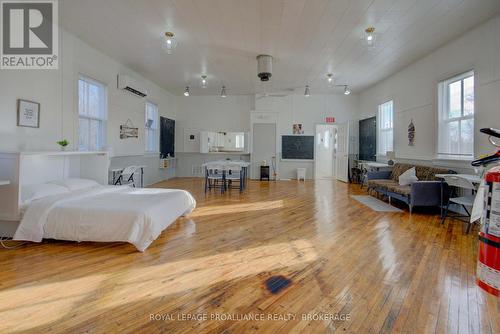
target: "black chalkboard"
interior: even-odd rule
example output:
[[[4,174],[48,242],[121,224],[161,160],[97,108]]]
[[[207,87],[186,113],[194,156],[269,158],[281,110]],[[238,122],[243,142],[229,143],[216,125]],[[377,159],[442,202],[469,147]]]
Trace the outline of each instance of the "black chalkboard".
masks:
[[[162,159],[168,157],[166,156],[174,157],[175,153],[175,121],[164,117],[160,117],[160,151]]]
[[[289,159],[310,160],[314,160],[314,136],[298,135],[283,135],[282,138],[282,159]]]
[[[365,119],[359,121],[359,159],[367,161],[376,161],[376,130],[377,132],[376,123],[376,117]]]

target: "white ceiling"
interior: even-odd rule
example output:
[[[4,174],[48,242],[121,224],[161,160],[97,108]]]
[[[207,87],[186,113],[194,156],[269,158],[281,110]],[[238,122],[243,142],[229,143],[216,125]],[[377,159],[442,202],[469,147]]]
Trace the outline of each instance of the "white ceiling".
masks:
[[[338,92],[342,89],[328,88],[325,74],[332,72],[338,83],[350,85],[354,91],[359,91],[390,75],[500,12],[500,0],[84,0],[60,0],[61,22],[64,28],[78,36],[91,45],[140,73],[174,94],[181,94],[189,84],[194,94],[219,94],[222,83],[228,87],[228,94],[270,93],[295,88],[299,91],[308,83],[312,93]],[[273,75],[270,82],[261,84],[256,75],[256,56],[263,53],[275,56]],[[167,55],[161,48],[161,36],[166,31],[174,32],[179,42],[173,55]],[[371,25],[377,27],[377,47],[370,51],[361,43],[365,28]],[[208,76],[209,86],[205,89],[200,88],[200,77],[203,73]]]

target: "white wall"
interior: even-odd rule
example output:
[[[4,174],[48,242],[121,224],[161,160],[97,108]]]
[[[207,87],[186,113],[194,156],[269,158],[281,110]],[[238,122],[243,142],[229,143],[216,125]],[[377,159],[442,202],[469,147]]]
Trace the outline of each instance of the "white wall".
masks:
[[[184,145],[185,140],[184,136],[186,129],[191,133],[198,133],[203,130],[237,132],[246,132],[250,131],[249,123],[250,117],[250,110],[254,109],[254,95],[239,95],[223,98],[216,96],[193,96],[187,97],[181,96],[177,96],[176,135],[175,149],[178,162],[175,175],[179,177],[200,176],[192,173],[193,166],[199,166],[207,161],[220,159],[224,159],[228,155],[216,154],[206,154],[194,153],[199,151],[199,143],[198,141],[192,145]],[[248,159],[248,157],[233,154],[232,159]]]
[[[115,157],[111,160],[113,166],[121,165],[121,156],[127,156],[127,163],[130,163],[130,156],[134,156],[134,161],[143,164],[144,146],[144,100],[117,89],[116,82],[118,73],[127,73],[144,83],[149,93],[148,99],[158,104],[160,116],[175,118],[175,100],[174,96],[111,58],[94,49],[76,37],[60,29],[61,33],[60,52],[61,63],[58,70],[2,70],[0,77],[0,145],[0,151],[58,150],[56,142],[64,137],[70,141],[70,148],[75,149],[78,138],[77,81],[79,74],[84,74],[107,85],[108,93],[107,145]],[[16,102],[19,97],[41,103],[40,128],[35,129],[16,126]],[[158,168],[159,164],[157,156],[148,160],[148,168],[146,172],[146,182],[151,183],[166,178],[167,174]],[[119,139],[119,126],[129,119],[139,128],[139,139]]]
[[[281,136],[293,133],[293,124],[299,123],[303,125],[304,134],[309,135],[314,135],[315,131],[315,124],[324,123],[327,116],[331,116],[335,117],[337,123],[342,123],[349,122],[352,129],[351,140],[351,151],[357,151],[357,122],[353,121],[358,118],[358,97],[355,93],[348,96],[335,94],[336,95],[311,95],[309,98],[302,95],[291,95],[284,97],[268,97],[260,99],[256,96],[255,110],[259,112],[272,112],[277,113],[277,148],[278,156],[281,157]],[[313,162],[300,162],[282,161],[278,158],[278,178],[296,178],[296,168],[300,167],[307,168],[306,178],[313,178]]]
[[[397,157],[412,160],[431,160],[436,157],[437,125],[436,117],[437,103],[437,90],[438,82],[454,75],[473,69],[475,73],[476,118],[475,123],[475,155],[493,152],[493,147],[487,143],[487,137],[479,134],[479,129],[483,127],[493,127],[500,128],[500,37],[500,15],[464,35],[458,39],[434,51],[434,52],[363,92],[360,96],[360,119],[376,115],[377,105],[391,99],[394,100],[395,116],[395,148]],[[407,127],[412,118],[416,128],[415,147],[408,146]],[[460,166],[455,163],[440,161],[435,161],[436,164],[455,166]],[[460,165],[466,167],[468,163]]]

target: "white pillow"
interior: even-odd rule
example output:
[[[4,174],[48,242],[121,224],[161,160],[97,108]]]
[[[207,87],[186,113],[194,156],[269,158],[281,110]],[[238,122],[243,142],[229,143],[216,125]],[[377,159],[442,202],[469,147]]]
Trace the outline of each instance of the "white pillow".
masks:
[[[21,201],[24,205],[34,200],[42,198],[48,196],[66,193],[70,192],[68,188],[60,185],[54,184],[50,184],[39,184],[23,186],[21,190]]]
[[[67,178],[69,179],[51,181],[50,183],[53,184],[59,185],[67,188],[71,191],[73,191],[95,187],[99,185],[96,181],[87,179],[73,178]]]
[[[399,185],[404,186],[409,185],[414,182],[418,181],[418,179],[416,176],[416,171],[415,167],[412,168],[406,171],[399,176]]]

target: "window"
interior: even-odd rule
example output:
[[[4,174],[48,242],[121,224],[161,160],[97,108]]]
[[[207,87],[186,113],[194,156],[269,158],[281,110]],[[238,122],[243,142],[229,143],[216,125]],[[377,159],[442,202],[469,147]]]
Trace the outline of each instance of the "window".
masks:
[[[393,151],[393,102],[392,100],[378,106],[378,112],[377,123],[378,131],[377,150],[377,154],[384,156],[387,154],[387,151]]]
[[[472,71],[457,76],[439,83],[438,92],[439,99],[438,104],[438,146],[437,151],[439,156],[472,157],[474,148],[474,74]]]
[[[107,113],[107,101],[106,86],[86,77],[80,76],[78,84],[78,97],[79,103],[78,107],[79,119],[78,131],[79,137],[79,142],[78,146],[80,151],[95,151],[102,150],[105,145],[105,133]]]
[[[239,133],[235,135],[235,148],[243,150],[244,148],[244,134],[239,134]]]
[[[158,106],[150,102],[146,102],[145,113],[145,142],[146,146],[145,148],[146,152],[158,152],[158,135],[157,137],[158,129]]]

